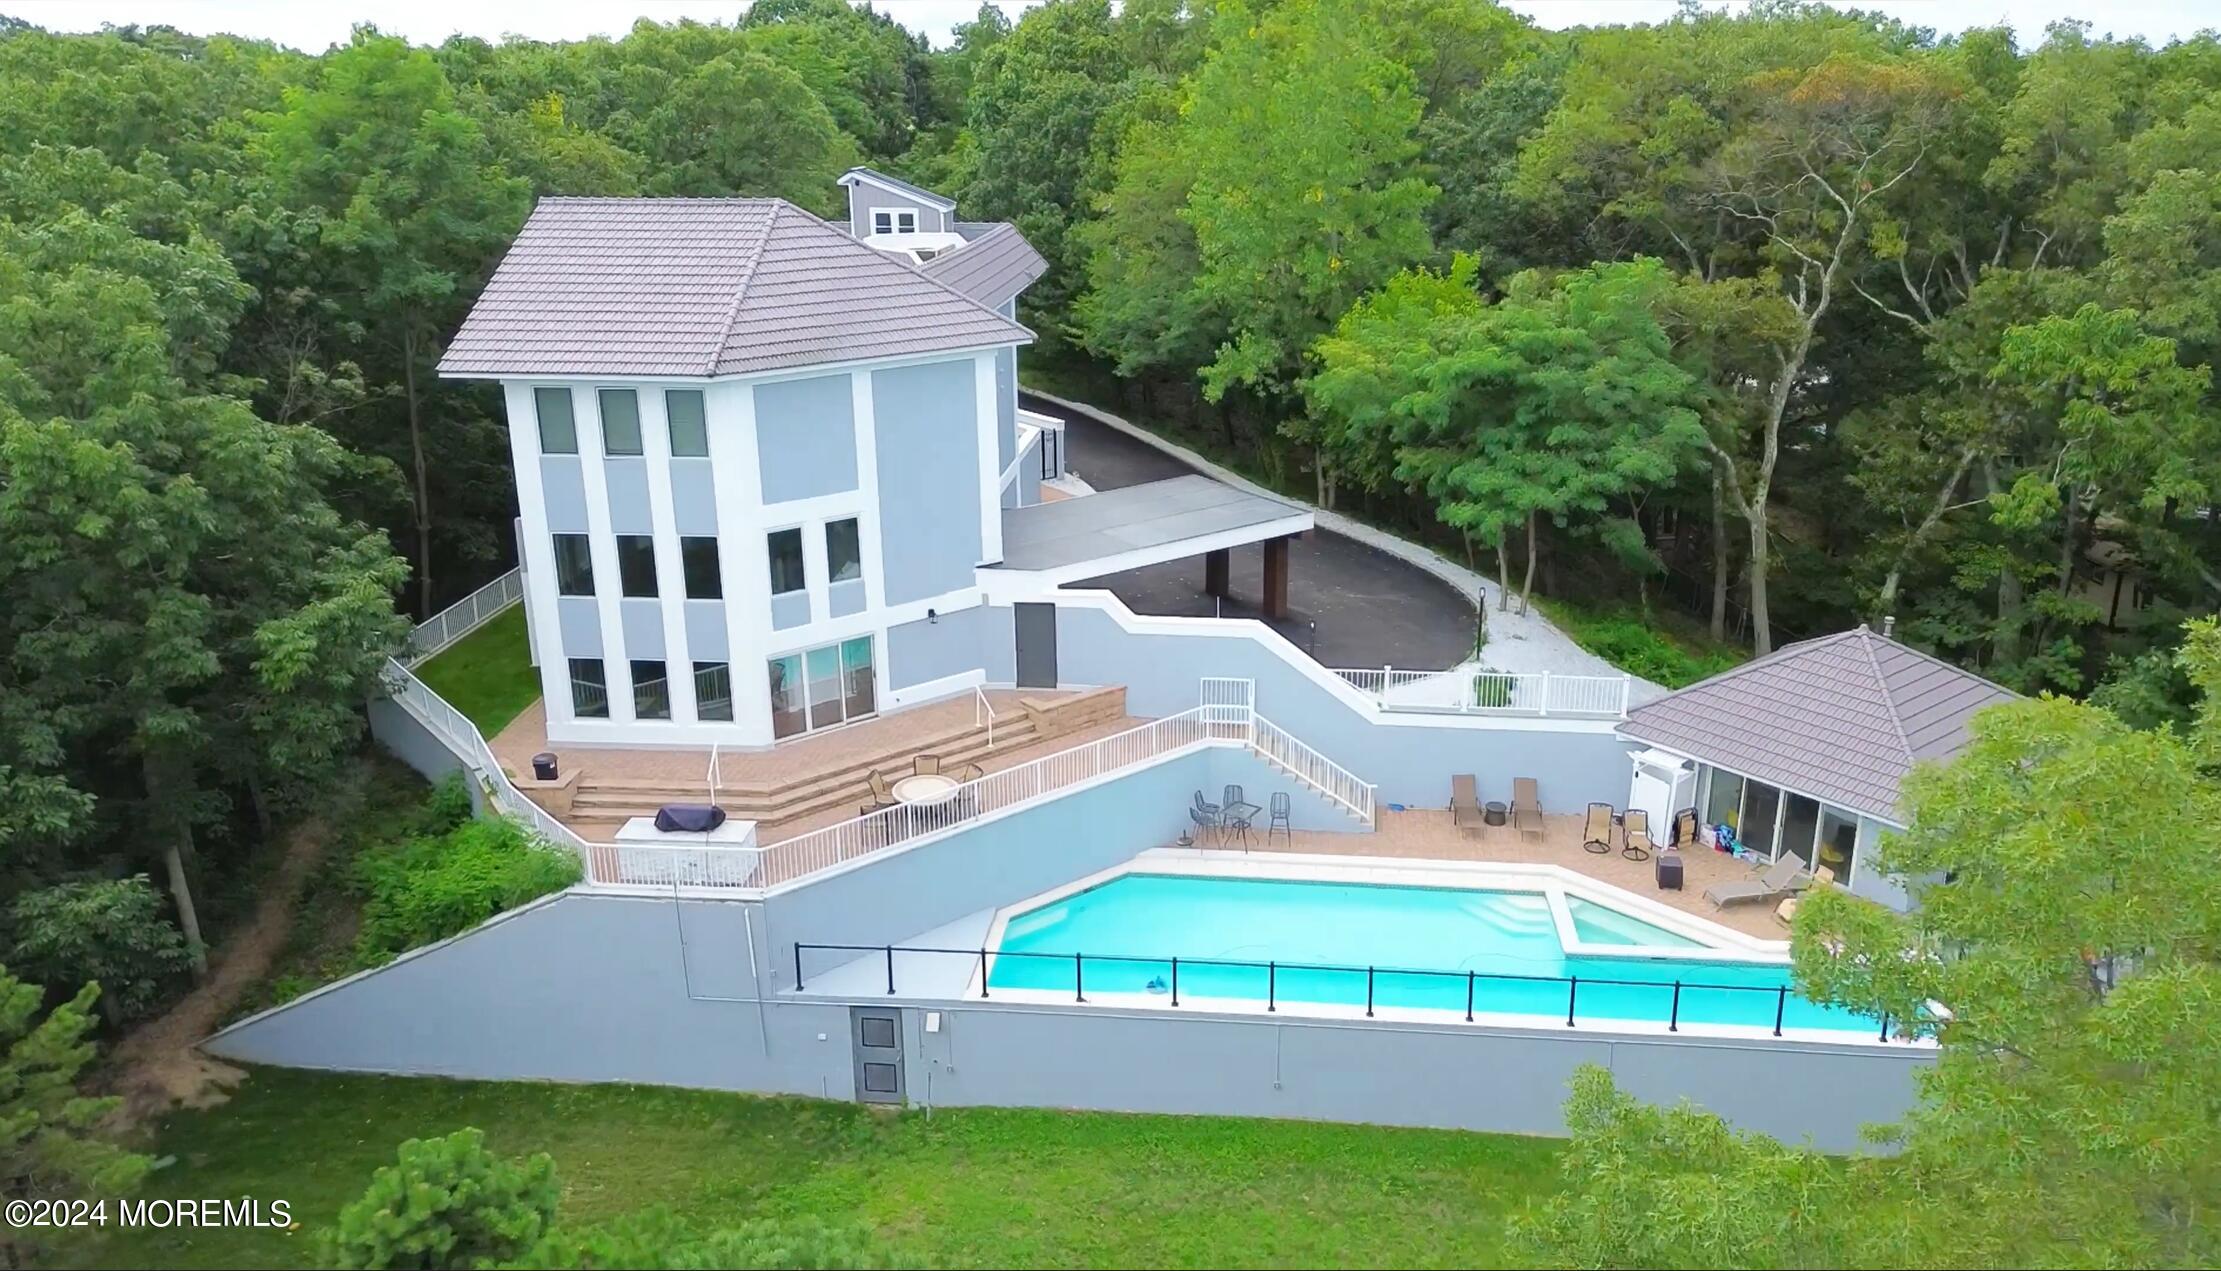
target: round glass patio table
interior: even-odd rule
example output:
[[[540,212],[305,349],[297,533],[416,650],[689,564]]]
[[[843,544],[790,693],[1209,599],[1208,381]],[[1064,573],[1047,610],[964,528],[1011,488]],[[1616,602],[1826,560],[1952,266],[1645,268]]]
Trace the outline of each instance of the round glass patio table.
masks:
[[[899,802],[922,806],[937,806],[945,803],[955,796],[960,784],[951,777],[937,774],[915,774],[893,782],[892,793]]]

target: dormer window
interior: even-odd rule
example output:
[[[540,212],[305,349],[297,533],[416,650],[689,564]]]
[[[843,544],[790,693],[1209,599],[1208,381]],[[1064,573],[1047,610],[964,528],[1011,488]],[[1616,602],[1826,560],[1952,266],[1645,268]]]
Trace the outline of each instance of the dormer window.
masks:
[[[872,210],[872,229],[874,234],[909,234],[918,232],[917,213],[914,209],[882,209]]]

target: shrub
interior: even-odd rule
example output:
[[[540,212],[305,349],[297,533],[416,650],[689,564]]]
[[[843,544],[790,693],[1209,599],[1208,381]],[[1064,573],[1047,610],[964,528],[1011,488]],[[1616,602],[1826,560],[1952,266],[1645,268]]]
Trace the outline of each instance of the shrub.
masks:
[[[1737,651],[1726,649],[1695,650],[1637,614],[1592,614],[1566,604],[1551,605],[1548,615],[1583,648],[1628,673],[1675,690],[1731,668],[1744,659]]]
[[[425,797],[421,813],[423,833],[444,833],[472,819],[475,809],[464,772],[457,770],[435,783]]]
[[[632,1268],[641,1271],[707,1271],[718,1268],[752,1271],[780,1268],[814,1271],[823,1269],[919,1267],[922,1262],[883,1247],[866,1229],[830,1226],[816,1219],[754,1220],[707,1233],[691,1230],[666,1211],[656,1210],[582,1232],[553,1232],[508,1266],[519,1268],[579,1269]]]
[[[99,983],[102,1013],[113,1026],[151,1013],[191,967],[183,935],[164,911],[164,902],[145,874],[125,878],[73,881],[28,891],[18,896],[9,910],[15,939],[10,961],[31,981],[53,984]]]
[[[581,866],[574,855],[548,847],[515,822],[501,817],[468,821],[443,833],[368,848],[356,860],[356,876],[366,895],[357,954],[373,965],[406,950],[459,933],[503,911],[578,882]]]
[[[396,1164],[378,1168],[364,1194],[341,1210],[335,1225],[320,1234],[321,1250],[328,1265],[341,1268],[459,1268],[513,1258],[543,1238],[559,1200],[552,1159],[543,1152],[521,1161],[504,1160],[486,1149],[482,1130],[466,1128],[440,1138],[408,1140],[400,1145]]]

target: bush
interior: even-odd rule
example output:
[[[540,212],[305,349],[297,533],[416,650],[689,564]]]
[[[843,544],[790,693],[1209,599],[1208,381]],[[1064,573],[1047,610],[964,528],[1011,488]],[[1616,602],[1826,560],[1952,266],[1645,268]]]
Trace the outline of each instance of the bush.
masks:
[[[813,1218],[781,1221],[754,1220],[707,1234],[691,1230],[669,1213],[657,1210],[577,1233],[553,1232],[507,1266],[518,1268],[581,1269],[630,1268],[642,1271],[709,1271],[720,1267],[748,1271],[783,1268],[811,1271],[824,1269],[919,1267],[922,1262],[883,1247],[865,1229],[830,1226]]]
[[[1724,671],[1742,662],[1748,654],[1729,647],[1701,647],[1692,639],[1680,638],[1652,620],[1632,610],[1599,613],[1562,602],[1552,602],[1545,606],[1546,615],[1584,649],[1623,671],[1675,690]]]
[[[366,895],[357,949],[362,961],[374,965],[406,950],[460,933],[503,911],[578,882],[581,866],[573,854],[549,848],[515,822],[500,817],[468,821],[441,834],[417,837],[367,849],[356,859],[356,877]]]
[[[464,772],[457,770],[434,784],[425,797],[420,815],[422,832],[432,834],[445,833],[474,818],[475,810]]]
[[[320,1235],[321,1250],[328,1265],[341,1268],[460,1268],[513,1258],[542,1239],[553,1218],[558,1198],[552,1159],[543,1152],[521,1161],[503,1160],[486,1149],[482,1130],[467,1128],[438,1139],[410,1139],[399,1146],[396,1164],[377,1169],[365,1194],[341,1210],[335,1225]]]
[[[190,958],[183,935],[166,914],[163,900],[144,873],[126,878],[65,882],[18,895],[9,911],[15,940],[10,961],[30,981],[52,984],[99,983],[101,1011],[112,1026],[151,1013],[189,970]]]

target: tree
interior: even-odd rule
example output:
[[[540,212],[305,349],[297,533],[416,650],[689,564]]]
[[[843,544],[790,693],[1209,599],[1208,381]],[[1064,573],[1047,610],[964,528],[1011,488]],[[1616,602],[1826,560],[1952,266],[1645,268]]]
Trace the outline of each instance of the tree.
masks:
[[[1611,1092],[1602,1073],[1583,1078],[1568,1115],[1575,1131],[1566,1196],[1550,1203],[1531,1230],[1544,1254],[1582,1265],[1857,1265],[1890,1266],[2210,1265],[2221,1250],[2210,1202],[2221,1182],[2221,1038],[2209,1024],[2221,993],[2221,864],[2213,847],[2179,828],[2221,813],[2221,785],[2212,762],[2221,749],[2221,624],[2191,623],[2180,657],[2186,677],[2207,694],[2190,729],[2135,730],[2099,708],[2051,697],[1997,705],[1974,717],[1968,746],[1949,766],[1920,765],[1904,783],[1909,831],[1885,837],[1870,867],[1917,881],[1918,908],[1902,915],[1828,887],[1809,893],[1793,926],[1792,953],[1799,992],[1935,1038],[1938,1061],[1919,1078],[1920,1100],[1901,1125],[1881,1131],[1901,1153],[1833,1162],[1753,1136],[1731,1136],[1704,1112],[1644,1109]],[[1628,1188],[1627,1178],[1679,1180],[1663,1187]]]
[[[269,116],[254,148],[273,195],[305,215],[301,226],[323,246],[321,288],[329,301],[359,305],[361,325],[398,381],[404,412],[413,504],[420,617],[434,611],[432,460],[425,415],[426,385],[440,341],[458,322],[494,257],[522,222],[528,190],[490,154],[482,128],[457,107],[452,87],[431,55],[361,26],[349,46],[326,59],[315,87],[288,89],[283,109]]]
[[[24,892],[14,900],[9,915],[14,938],[13,966],[46,983],[96,982],[104,987],[99,1004],[112,1027],[147,1014],[159,1003],[166,989],[189,971],[191,959],[180,931],[161,911],[159,898],[144,873],[127,878],[74,881]]]
[[[837,177],[859,157],[826,108],[794,72],[758,53],[735,52],[706,63],[672,87],[671,93],[643,122],[642,137],[655,171],[649,185],[657,193],[723,197],[735,195],[777,196],[825,211],[838,196]]]
[[[334,1226],[319,1234],[320,1247],[328,1266],[379,1271],[390,1268],[465,1268],[513,1259],[543,1238],[554,1216],[559,1196],[552,1159],[543,1151],[520,1161],[504,1160],[485,1147],[483,1131],[468,1127],[439,1138],[406,1140],[399,1147],[395,1164],[379,1167],[363,1195],[343,1208]]]
[[[136,1187],[153,1165],[147,1157],[124,1150],[103,1136],[99,1126],[120,1103],[118,1098],[89,1098],[79,1094],[76,1083],[95,1050],[87,1038],[94,1025],[91,1012],[100,988],[91,983],[39,1019],[47,993],[40,986],[22,981],[0,967],[0,1038],[7,1050],[0,1068],[0,1172],[4,1172],[9,1200],[68,1194],[118,1196]],[[11,1230],[6,1246],[12,1264],[21,1265],[23,1247]]]

